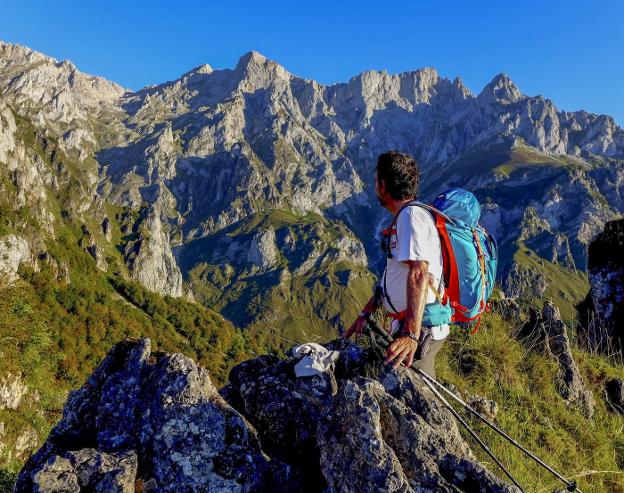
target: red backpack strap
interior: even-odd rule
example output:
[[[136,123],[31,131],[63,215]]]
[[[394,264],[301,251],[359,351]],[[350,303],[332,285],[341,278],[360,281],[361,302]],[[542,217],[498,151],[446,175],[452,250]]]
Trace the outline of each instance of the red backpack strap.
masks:
[[[450,300],[452,306],[456,306],[459,299],[459,278],[456,261],[446,226],[448,217],[442,213],[433,208],[429,208],[434,217],[436,228],[440,238],[443,261],[443,273],[445,288],[445,294]]]

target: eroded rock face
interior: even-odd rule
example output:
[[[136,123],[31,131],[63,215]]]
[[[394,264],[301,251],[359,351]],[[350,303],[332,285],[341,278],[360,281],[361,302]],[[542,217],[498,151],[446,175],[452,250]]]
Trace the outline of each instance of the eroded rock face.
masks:
[[[20,374],[16,375],[9,373],[0,378],[0,409],[6,408],[13,409],[17,409],[28,390],[28,387],[23,382]]]
[[[172,252],[168,234],[164,227],[158,208],[151,210],[139,226],[139,239],[127,248],[126,259],[131,265],[133,277],[147,288],[158,293],[175,297],[179,297],[183,295],[182,280],[182,275]]]
[[[279,254],[275,242],[275,232],[273,228],[269,228],[265,230],[258,232],[252,239],[247,255],[247,261],[263,269],[267,269],[273,266],[279,258]]]
[[[528,337],[531,345],[535,345],[554,358],[558,367],[558,372],[556,382],[559,393],[571,405],[578,408],[586,417],[592,417],[595,403],[592,393],[585,386],[572,353],[566,326],[563,322],[558,308],[550,302],[546,302],[541,313],[534,309],[530,312],[530,319],[523,328],[524,335]]]
[[[513,298],[520,298],[529,299],[533,297],[541,299],[543,296],[548,286],[545,276],[542,272],[522,266],[517,263],[513,263],[511,268],[505,280],[505,293]]]
[[[29,246],[25,239],[14,235],[8,235],[0,239],[0,286],[11,283],[17,279],[17,272],[20,264],[31,261],[31,256]]]
[[[297,379],[293,369],[298,359],[263,356],[240,364],[232,370],[229,383],[218,394],[206,371],[181,354],[151,353],[149,339],[117,343],[81,389],[70,394],[63,416],[39,451],[31,457],[19,475],[16,492],[192,492],[372,492],[461,491],[516,492],[481,466],[461,437],[453,418],[438,402],[417,376],[406,369],[392,370],[384,367],[378,354],[346,341],[334,341],[326,347],[341,352],[333,370],[320,375]]]

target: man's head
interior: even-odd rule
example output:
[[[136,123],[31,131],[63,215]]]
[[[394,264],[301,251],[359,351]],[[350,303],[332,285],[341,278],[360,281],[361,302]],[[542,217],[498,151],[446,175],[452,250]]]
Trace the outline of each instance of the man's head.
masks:
[[[418,195],[420,176],[418,165],[412,156],[408,154],[404,154],[394,151],[390,151],[379,155],[376,167],[376,193],[380,204],[384,207],[392,209],[393,203],[416,199]]]

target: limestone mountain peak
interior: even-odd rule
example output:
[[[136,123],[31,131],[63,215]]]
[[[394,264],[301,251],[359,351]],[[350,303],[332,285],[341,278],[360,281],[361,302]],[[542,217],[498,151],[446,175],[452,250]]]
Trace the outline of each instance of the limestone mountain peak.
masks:
[[[512,103],[522,98],[522,94],[516,85],[506,73],[498,73],[492,80],[482,91],[479,96],[482,99],[494,100],[503,103]]]

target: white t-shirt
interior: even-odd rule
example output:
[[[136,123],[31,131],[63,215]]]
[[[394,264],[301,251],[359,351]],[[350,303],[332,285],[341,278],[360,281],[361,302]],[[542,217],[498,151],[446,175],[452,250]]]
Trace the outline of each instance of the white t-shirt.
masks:
[[[443,271],[440,239],[431,214],[423,208],[418,206],[408,206],[401,211],[396,222],[396,229],[389,238],[392,257],[387,259],[387,265],[381,284],[382,288],[386,289],[393,306],[400,312],[407,308],[407,282],[409,267],[404,261],[411,260],[416,261],[420,260],[428,262],[428,269],[433,278],[434,285],[443,295],[443,287],[440,283]],[[433,340],[443,340],[450,332],[448,324],[431,327]],[[425,303],[432,303],[436,301],[435,293],[429,287]],[[383,300],[385,308],[390,312],[394,312],[384,295]],[[395,320],[393,330],[397,325]]]

